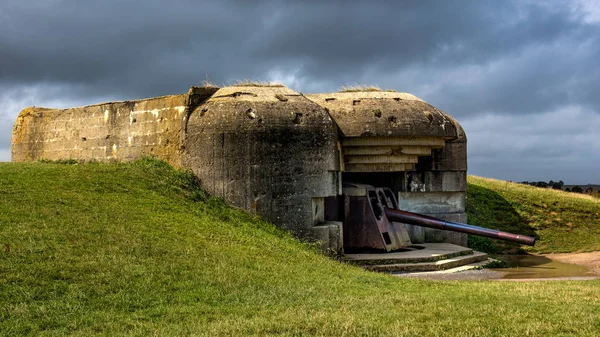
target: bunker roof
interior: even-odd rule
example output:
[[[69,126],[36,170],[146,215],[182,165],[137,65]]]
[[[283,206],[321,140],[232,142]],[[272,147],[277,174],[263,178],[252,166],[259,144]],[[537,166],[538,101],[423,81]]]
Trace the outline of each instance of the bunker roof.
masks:
[[[272,85],[256,84],[258,85],[244,84],[236,85],[220,88],[217,92],[213,94],[209,101],[229,101],[233,100],[242,101],[267,102],[272,102],[285,101],[287,100],[286,96],[300,96],[302,95],[285,86],[280,84]]]
[[[190,116],[190,123],[196,123],[206,129],[216,128],[228,132],[247,130],[254,130],[258,132],[279,132],[290,128],[312,132],[316,129],[333,130],[333,121],[324,107],[317,104],[303,95],[283,85],[253,85],[243,84],[220,88],[208,99],[195,108]]]
[[[306,95],[307,97],[318,104],[327,108],[345,137],[367,137],[371,136],[378,137],[441,137],[445,139],[457,139],[464,133],[461,127],[455,120],[445,113],[412,94],[399,92],[368,90]]]

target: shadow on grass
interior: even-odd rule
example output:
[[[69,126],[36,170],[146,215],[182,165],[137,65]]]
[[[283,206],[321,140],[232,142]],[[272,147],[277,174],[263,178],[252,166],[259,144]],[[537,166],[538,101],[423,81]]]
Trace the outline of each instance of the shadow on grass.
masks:
[[[527,220],[518,214],[513,205],[495,191],[487,188],[472,184],[468,184],[467,193],[466,209],[468,217],[468,221],[471,225],[494,229],[517,234],[537,237],[534,228],[530,226]],[[508,254],[524,253],[520,245],[514,243],[470,235],[468,244],[471,248],[488,253],[495,254],[503,253]]]

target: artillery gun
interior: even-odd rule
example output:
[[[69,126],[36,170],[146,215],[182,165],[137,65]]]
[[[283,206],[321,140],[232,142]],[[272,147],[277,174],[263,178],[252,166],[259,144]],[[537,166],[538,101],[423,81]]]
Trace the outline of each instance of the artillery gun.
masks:
[[[342,198],[343,202],[343,211],[340,215],[344,224],[344,250],[371,250],[392,251],[411,246],[411,242],[405,224],[420,226],[481,236],[533,246],[537,240],[533,237],[505,232],[466,224],[442,220],[430,216],[399,210],[397,199],[390,188],[382,188],[361,184],[345,184],[343,190]]]

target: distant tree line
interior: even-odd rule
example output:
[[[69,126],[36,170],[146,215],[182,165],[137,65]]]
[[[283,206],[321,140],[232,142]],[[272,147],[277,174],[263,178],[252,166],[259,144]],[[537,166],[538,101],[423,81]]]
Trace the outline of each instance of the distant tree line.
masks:
[[[564,182],[561,180],[557,182],[550,180],[549,182],[539,181],[523,181],[519,183],[522,184],[538,187],[545,188],[550,188],[559,190],[563,190]],[[594,190],[591,186],[584,190],[583,188],[578,185],[576,185],[570,188],[568,187],[563,191],[569,192],[580,193],[593,194]]]
[[[548,181],[550,182],[538,181],[537,182],[531,181],[533,182],[525,181],[519,183],[529,185],[543,188],[549,188],[561,190],[565,183],[561,180],[557,182],[555,182],[552,180]]]

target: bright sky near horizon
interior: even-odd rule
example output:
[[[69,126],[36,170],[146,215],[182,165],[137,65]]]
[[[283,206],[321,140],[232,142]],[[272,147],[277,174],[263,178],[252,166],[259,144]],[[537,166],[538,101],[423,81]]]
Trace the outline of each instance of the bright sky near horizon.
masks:
[[[239,79],[279,81],[298,91],[310,93],[336,91],[343,85],[365,84],[412,93],[455,117],[465,128],[469,141],[469,174],[508,180],[562,180],[569,184],[600,183],[600,1],[468,1],[356,1],[351,3],[343,1],[221,1],[217,2],[148,0],[143,3],[117,0],[95,1],[56,0],[40,1],[3,0],[0,4],[0,161],[10,161],[10,136],[13,124],[20,110],[31,105],[60,108],[186,92],[190,85],[199,85],[205,78],[218,85],[225,85]]]

